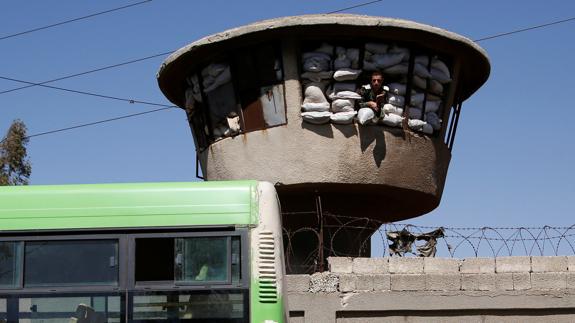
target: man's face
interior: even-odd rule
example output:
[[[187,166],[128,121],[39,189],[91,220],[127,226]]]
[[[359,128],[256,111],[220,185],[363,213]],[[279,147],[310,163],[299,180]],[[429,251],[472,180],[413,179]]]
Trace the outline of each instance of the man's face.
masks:
[[[381,89],[383,82],[383,76],[378,74],[374,74],[376,75],[372,75],[371,80],[371,86],[373,90],[377,91]]]

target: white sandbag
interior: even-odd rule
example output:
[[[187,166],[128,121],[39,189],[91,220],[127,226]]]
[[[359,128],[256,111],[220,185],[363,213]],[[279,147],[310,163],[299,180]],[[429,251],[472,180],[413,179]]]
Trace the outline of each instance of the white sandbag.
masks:
[[[331,56],[333,53],[334,48],[333,46],[329,44],[324,42],[324,44],[323,42],[319,48],[315,50],[315,52],[319,52],[324,53]]]
[[[301,116],[303,120],[309,123],[316,124],[324,124],[329,122],[332,114],[331,112],[302,112]]]
[[[320,103],[327,102],[327,99],[325,97],[321,87],[323,85],[320,83],[309,83],[305,89],[304,94],[304,103]]]
[[[415,120],[411,119],[409,120],[408,121],[408,126],[413,130],[425,133],[426,134],[433,134],[433,130],[432,126],[421,120]]]
[[[355,83],[347,82],[337,82],[333,84],[333,91],[337,93],[337,92],[346,91],[354,91],[356,90],[356,86]]]
[[[433,67],[432,67],[430,71],[431,75],[432,78],[438,81],[443,84],[451,82],[451,80],[450,76],[446,74],[442,71]]]
[[[404,55],[404,57],[408,59],[409,57],[409,49],[407,48],[401,47],[394,45],[395,46],[391,46],[388,50],[388,53],[392,53],[396,54],[400,53]]]
[[[388,97],[388,103],[393,105],[402,107],[403,106],[405,102],[405,98],[403,96],[395,94],[389,94]]]
[[[372,60],[378,68],[383,69],[393,66],[401,62],[404,56],[404,54],[400,53],[397,53],[393,54],[377,54],[372,56],[371,58]]]
[[[403,115],[403,108],[395,106],[395,105],[387,103],[388,104],[384,104],[382,108],[385,114],[393,114],[401,116]]]
[[[421,107],[423,103],[424,97],[425,99],[425,95],[426,94],[422,93],[411,94],[410,104],[416,106]]]
[[[416,75],[421,77],[424,78],[429,78],[431,77],[431,73],[428,71],[427,67],[421,64],[416,63],[415,65],[414,63],[414,71]]]
[[[348,68],[343,68],[335,71],[333,78],[337,81],[342,81],[353,80],[357,79],[361,72],[361,70],[354,69]]]
[[[317,103],[309,102],[304,103],[301,105],[302,111],[307,112],[324,112],[329,111],[330,107],[330,103],[326,101],[326,102]]]
[[[351,124],[353,121],[354,116],[355,118],[356,113],[355,111],[352,111],[348,112],[343,112],[332,114],[330,117],[331,122],[335,124]]]
[[[416,64],[420,64],[424,66],[426,69],[429,65],[429,56],[425,55],[419,55],[415,57],[414,61]]]
[[[371,52],[371,53],[384,54],[387,52],[389,46],[387,44],[381,43],[366,43],[365,46],[365,50]]]
[[[408,111],[408,115],[410,119],[422,119],[422,109],[415,107],[410,107]]]
[[[437,114],[433,112],[429,112],[431,113],[426,113],[425,120],[429,125],[431,125],[434,130],[439,130],[441,127],[441,120]]]
[[[451,78],[450,72],[449,69],[446,64],[442,61],[436,58],[435,57],[432,61],[431,67],[436,69],[440,71],[449,78]]]
[[[401,63],[387,68],[383,70],[384,75],[385,74],[396,75],[404,75],[408,73],[408,64],[406,63]]]
[[[441,101],[431,101],[427,100],[425,103],[425,111],[426,113],[431,112],[437,112],[441,103]]]
[[[442,84],[439,81],[432,79],[430,81],[430,86],[429,90],[433,93],[440,95],[444,94],[443,93],[444,88]]]
[[[332,100],[341,99],[361,99],[361,96],[355,92],[353,91],[341,91],[336,93],[332,92],[327,96]]]
[[[357,48],[348,48],[346,51],[346,55],[349,60],[350,58],[351,64],[351,68],[354,69],[358,69],[359,67],[359,49]]]
[[[373,123],[373,119],[375,118],[375,112],[370,108],[361,108],[357,113],[358,122],[362,125]]]
[[[392,83],[388,85],[389,91],[391,93],[404,96],[406,92],[406,86],[405,84],[397,83]]]
[[[394,114],[385,114],[383,118],[380,119],[380,123],[381,123],[388,126],[395,127],[401,126],[402,122],[403,122],[404,118],[398,115]]]
[[[301,74],[301,78],[308,79],[315,82],[319,82],[326,79],[331,79],[333,75],[333,71],[323,71],[321,72],[305,72]]]
[[[337,99],[332,102],[331,106],[331,110],[333,113],[346,112],[353,112],[354,110],[355,100],[349,99]]]

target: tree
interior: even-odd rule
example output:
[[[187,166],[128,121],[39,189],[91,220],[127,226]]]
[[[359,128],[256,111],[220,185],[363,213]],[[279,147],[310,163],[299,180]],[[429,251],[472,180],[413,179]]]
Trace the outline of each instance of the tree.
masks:
[[[14,120],[7,132],[5,137],[0,143],[0,185],[27,185],[32,169],[30,161],[27,158],[27,152],[26,145],[29,140],[26,135],[27,128],[22,120]]]

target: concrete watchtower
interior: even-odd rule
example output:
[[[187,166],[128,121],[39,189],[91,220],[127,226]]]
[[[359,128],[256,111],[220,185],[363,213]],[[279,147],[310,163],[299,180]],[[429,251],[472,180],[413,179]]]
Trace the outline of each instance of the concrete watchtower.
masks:
[[[253,179],[275,182],[284,211],[291,212],[315,210],[320,195],[322,211],[340,215],[368,217],[382,221],[394,221],[422,215],[436,208],[440,203],[462,102],[473,94],[488,78],[490,65],[485,51],[467,38],[435,27],[398,19],[339,14],[297,16],[268,20],[236,28],[203,38],[180,49],[165,60],[158,73],[159,86],[168,99],[186,111],[195,142],[199,164],[206,180]],[[358,106],[357,90],[369,81],[373,70],[382,71],[389,89],[384,117],[378,120],[361,111],[354,119]],[[310,225],[304,216],[288,215],[283,223],[290,228]],[[361,126],[356,119],[368,120]]]

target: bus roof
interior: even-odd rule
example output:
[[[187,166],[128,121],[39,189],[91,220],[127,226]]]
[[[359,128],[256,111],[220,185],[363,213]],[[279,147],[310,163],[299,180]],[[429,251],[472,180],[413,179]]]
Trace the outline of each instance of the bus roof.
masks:
[[[13,231],[79,229],[137,228],[163,227],[239,225],[255,224],[258,205],[256,196],[257,181],[216,181],[212,182],[107,184],[17,186],[0,187],[0,232]]]

